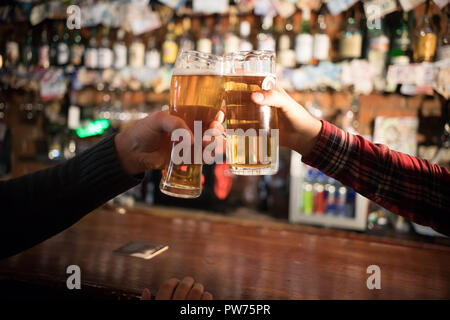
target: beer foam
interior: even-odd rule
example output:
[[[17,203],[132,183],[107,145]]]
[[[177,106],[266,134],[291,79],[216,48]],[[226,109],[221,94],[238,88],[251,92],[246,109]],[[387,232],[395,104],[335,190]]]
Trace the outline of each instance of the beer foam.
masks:
[[[272,73],[264,72],[254,72],[242,71],[242,73],[236,72],[232,73],[228,73],[228,72],[223,73],[223,76],[238,76],[236,77],[244,76],[263,77],[272,76],[270,77],[276,78],[276,75]]]
[[[173,74],[174,76],[183,75],[214,75],[221,76],[221,72],[217,71],[209,70],[187,69],[175,69],[173,70]]]

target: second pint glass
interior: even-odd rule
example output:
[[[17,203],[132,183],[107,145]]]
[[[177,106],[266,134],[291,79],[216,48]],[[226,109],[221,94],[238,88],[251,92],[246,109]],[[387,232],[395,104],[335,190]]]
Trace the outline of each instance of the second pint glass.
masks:
[[[232,173],[239,175],[266,175],[275,174],[278,170],[278,151],[279,147],[278,136],[278,116],[276,107],[256,105],[251,98],[251,94],[256,91],[273,89],[275,85],[275,54],[271,51],[244,51],[237,53],[227,54],[224,58],[224,81],[226,112],[227,145],[226,150],[227,162]]]
[[[170,113],[183,119],[189,127],[191,132],[195,134],[194,125],[194,121],[201,121],[202,130],[201,135],[208,129],[209,125],[215,118],[222,105],[223,96],[222,57],[190,50],[187,50],[180,53],[175,64],[171,81],[170,98]],[[191,147],[191,152],[190,161],[177,164],[174,157],[178,156],[174,151],[174,147],[177,142],[172,142],[171,161],[163,171],[163,176],[160,183],[160,190],[164,193],[172,196],[184,198],[194,198],[200,196],[201,190],[202,160],[195,161],[194,146]],[[198,160],[198,154],[196,158]]]

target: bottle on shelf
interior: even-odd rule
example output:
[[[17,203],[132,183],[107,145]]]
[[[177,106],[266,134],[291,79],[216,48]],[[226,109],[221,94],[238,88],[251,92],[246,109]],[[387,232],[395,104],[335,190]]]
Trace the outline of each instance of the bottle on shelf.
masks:
[[[314,173],[314,169],[312,168],[308,168],[307,173],[302,186],[302,191],[301,212],[305,215],[309,215],[313,214],[313,210],[314,200],[313,193]]]
[[[109,38],[109,28],[107,27],[103,27],[102,32],[102,36],[100,44],[100,46],[98,49],[98,68],[103,69],[107,69],[112,67],[113,63],[113,52],[111,46],[111,44]]]
[[[49,68],[50,64],[50,48],[48,38],[48,24],[44,25],[43,30],[41,34],[41,40],[39,45],[38,54],[38,67],[45,69]]]
[[[449,24],[450,16],[450,9],[448,9],[446,25],[446,28],[444,28],[443,33],[441,37],[438,49],[437,58],[437,60],[443,60],[450,59],[450,22]]]
[[[313,56],[313,37],[310,32],[309,27],[310,11],[306,9],[302,11],[302,27],[300,33],[296,36],[295,43],[296,62],[300,65],[309,64]]]
[[[96,28],[91,28],[90,32],[90,36],[88,44],[88,47],[86,48],[84,60],[85,67],[89,69],[94,69],[98,68],[98,52],[97,39],[97,35]]]
[[[317,19],[317,24],[315,28],[315,32],[313,38],[313,64],[317,64],[321,61],[325,61],[329,59],[330,39],[327,33],[326,14],[326,7],[324,2],[318,14]]]
[[[27,33],[27,37],[25,41],[25,43],[22,50],[22,62],[25,67],[29,68],[35,65],[36,65],[36,54],[35,49],[33,45],[33,36],[32,38],[33,33],[32,29],[29,29]]]
[[[61,36],[57,46],[57,65],[60,66],[66,66],[70,61],[70,55],[69,40],[70,36],[68,32],[66,25],[62,23],[61,22],[60,27],[62,30],[62,36]]]
[[[49,50],[50,56],[50,65],[53,66],[57,66],[58,64],[58,46],[60,39],[60,37],[56,23],[53,23],[52,26],[50,46],[50,52]]]
[[[293,25],[288,19],[284,25],[284,30],[280,34],[278,38],[277,55],[278,62],[281,66],[289,68],[295,67],[296,63],[296,59],[294,42]]]
[[[424,16],[422,16],[417,25],[414,34],[414,40],[413,57],[415,62],[429,62],[433,61],[435,54],[436,50],[437,38],[437,34],[435,30],[431,19],[430,12],[430,1],[426,1],[426,10]]]
[[[334,215],[336,211],[336,182],[333,178],[329,177],[327,179],[327,183],[325,184],[325,188],[326,208],[326,214],[329,215]]]
[[[213,33],[211,37],[212,47],[212,53],[218,55],[223,55],[225,49],[224,36],[222,28],[222,18],[217,14],[214,19],[214,29]]]
[[[213,33],[211,37],[212,45],[212,53],[218,55],[223,55],[224,53],[224,36],[222,28],[222,20],[220,16],[216,14],[215,19],[215,24]]]
[[[385,68],[388,55],[389,47],[389,39],[385,32],[383,20],[381,18],[379,24],[369,24],[367,32],[368,36],[367,59],[371,65],[374,76],[374,86],[376,90],[383,91],[386,86]]]
[[[172,20],[168,25],[165,39],[162,45],[162,61],[164,65],[168,65],[170,66],[174,64],[175,63],[178,52],[178,46],[176,40],[176,36],[174,32],[174,24]]]
[[[17,65],[19,62],[19,45],[17,41],[16,40],[16,32],[14,31],[8,35],[8,39],[6,42],[6,46],[5,50],[6,54],[6,61],[5,65],[9,67],[13,67]]]
[[[212,44],[211,37],[209,31],[209,29],[205,21],[204,21],[202,25],[199,39],[197,40],[196,47],[197,51],[208,53],[212,53]]]
[[[251,27],[250,23],[246,20],[242,20],[240,24],[240,41],[239,50],[242,51],[248,51],[253,50],[253,45],[250,40]]]
[[[182,34],[179,41],[179,49],[182,50],[194,50],[195,48],[195,44],[193,38],[191,34],[191,19],[188,17],[184,17],[182,21],[182,30],[183,28]]]
[[[257,45],[258,50],[263,50],[274,51],[275,53],[276,47],[276,42],[272,32],[273,24],[273,16],[269,15],[266,15],[263,19],[262,23],[261,32],[257,35],[258,47]]]
[[[148,39],[145,57],[145,66],[149,68],[156,69],[160,68],[161,60],[160,52],[157,48],[156,43],[156,39],[153,35],[148,38]]]
[[[321,215],[325,214],[326,210],[325,185],[324,187],[324,183],[325,177],[322,172],[318,171],[316,176],[316,180],[314,184],[313,185],[313,210],[316,215]]]
[[[346,213],[347,205],[347,188],[340,183],[338,183],[336,189],[336,211],[335,215],[343,217],[345,217]]]
[[[73,33],[73,36],[71,42],[70,53],[71,51],[70,57],[70,61],[72,65],[77,67],[82,65],[83,64],[83,60],[85,48],[85,46],[82,41],[83,41],[81,34],[79,29],[75,29]]]
[[[339,45],[339,55],[341,59],[357,59],[361,57],[362,51],[363,35],[356,21],[355,16],[355,11],[353,7],[349,12],[345,28],[342,33]]]
[[[141,38],[139,37],[134,37],[129,49],[129,65],[134,68],[136,68],[143,67],[145,62],[145,46]]]
[[[233,12],[231,12],[229,17],[229,21],[228,32],[226,32],[224,42],[224,53],[226,54],[235,52],[239,51],[240,41],[240,39],[237,33],[238,24],[238,20],[237,15]]]
[[[393,30],[391,50],[390,51],[390,63],[394,65],[406,65],[410,63],[411,51],[411,40],[409,27],[408,22],[408,12],[402,12],[402,16],[399,20],[399,25]]]
[[[113,46],[114,62],[114,68],[119,70],[125,68],[127,65],[127,48],[126,44],[124,40],[125,36],[125,32],[123,29],[119,29],[116,34],[116,40]]]

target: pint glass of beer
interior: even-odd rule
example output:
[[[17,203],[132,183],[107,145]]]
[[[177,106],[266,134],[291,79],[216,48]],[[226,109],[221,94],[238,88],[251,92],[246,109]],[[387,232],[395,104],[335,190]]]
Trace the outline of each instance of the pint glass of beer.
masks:
[[[271,51],[244,51],[237,53],[232,53],[224,56],[224,82],[226,110],[226,157],[232,173],[239,175],[266,175],[275,174],[278,170],[278,153],[279,149],[278,128],[278,116],[276,107],[256,105],[251,99],[251,94],[256,91],[273,89],[275,85],[275,54]]]
[[[201,144],[203,135],[221,108],[223,99],[223,80],[222,76],[223,58],[210,54],[189,50],[182,50],[177,58],[171,79],[170,100],[170,113],[183,119],[189,127],[194,136],[201,133],[201,137],[194,137],[195,143],[200,144],[200,148],[193,145],[190,148],[190,153],[186,158],[184,153],[180,164],[180,154],[175,152],[175,145],[180,142],[172,142],[171,156],[170,163],[165,167],[160,184],[160,190],[164,193],[172,196],[184,198],[195,198],[201,195],[202,151]],[[193,129],[195,124],[197,130]],[[198,129],[201,124],[201,130]]]

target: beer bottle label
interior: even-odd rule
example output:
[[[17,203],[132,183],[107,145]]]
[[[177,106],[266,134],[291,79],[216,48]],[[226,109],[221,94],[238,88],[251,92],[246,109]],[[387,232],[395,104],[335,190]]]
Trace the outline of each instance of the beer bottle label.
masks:
[[[303,64],[308,64],[312,58],[313,50],[313,39],[312,35],[308,34],[304,33],[306,34],[299,34],[296,38],[296,44],[295,48],[296,54],[296,59],[298,63]]]
[[[76,44],[74,44],[71,48],[71,63],[76,66],[81,64],[83,55],[84,47],[84,46]]]
[[[348,37],[344,37],[341,39],[340,48],[340,56],[343,58],[358,58],[361,56],[362,44],[362,38],[361,34],[357,33],[355,33]]]
[[[136,42],[131,45],[130,52],[130,66],[135,67],[141,67],[144,65],[145,51],[145,47],[143,43]]]
[[[92,68],[94,69],[98,67],[98,53],[96,48],[89,48],[86,50],[85,57],[85,66],[88,68]]]
[[[38,65],[44,68],[48,68],[49,64],[49,46],[47,45],[42,45],[41,47],[40,45],[38,56]]]
[[[108,48],[99,48],[98,51],[98,64],[99,68],[106,69],[111,67],[112,66],[113,58],[112,50]]]
[[[327,60],[329,55],[330,40],[327,34],[316,34],[314,37],[314,42],[313,57],[318,60]]]
[[[58,51],[57,56],[57,61],[58,65],[64,65],[68,63],[70,54],[69,53],[69,49],[68,45],[64,42],[60,42],[58,45],[57,50]]]
[[[198,40],[197,45],[197,50],[201,52],[210,53],[212,52],[212,43],[210,39],[208,38],[202,38]]]
[[[153,69],[158,69],[160,66],[160,54],[158,50],[154,49],[147,51],[145,58],[145,66]]]
[[[428,33],[423,36],[420,36],[418,39],[417,49],[418,55],[417,53],[418,59],[425,61],[430,61],[433,59],[435,52],[436,48],[436,44],[437,38],[435,34],[431,33]]]
[[[9,41],[6,45],[6,54],[7,58],[10,62],[15,63],[18,61],[19,57],[19,46],[17,42],[13,41]]]
[[[127,63],[127,49],[125,45],[121,44],[115,44],[114,47],[114,66],[116,69],[120,69],[125,67]]]
[[[168,41],[164,42],[162,47],[163,53],[163,62],[166,64],[171,64],[175,63],[177,55],[178,48],[176,42],[172,41]]]

